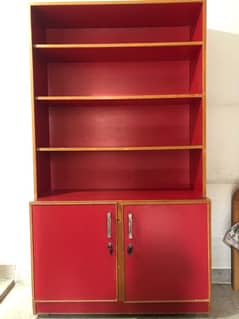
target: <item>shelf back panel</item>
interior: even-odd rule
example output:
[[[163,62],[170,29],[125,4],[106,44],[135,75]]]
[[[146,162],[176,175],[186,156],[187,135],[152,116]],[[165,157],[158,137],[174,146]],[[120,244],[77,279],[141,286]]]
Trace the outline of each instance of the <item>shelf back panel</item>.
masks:
[[[149,146],[192,145],[202,145],[201,107],[199,102],[190,104],[184,103],[180,103],[176,104],[158,101],[146,101],[147,103],[142,102],[132,103],[122,103],[117,106],[104,105],[103,101],[96,105],[55,105],[43,106],[38,105],[37,110],[39,114],[37,119],[38,147],[106,147]],[[47,134],[49,125],[49,140]]]
[[[50,6],[46,5],[36,5],[31,7],[32,16],[35,21],[37,20],[41,29],[46,30],[50,28],[64,28],[68,29],[73,28],[98,28],[96,29],[107,28],[154,27],[185,26],[192,28],[197,20],[202,24],[202,20],[200,14],[202,10],[202,3],[145,3],[138,4],[134,3],[119,4],[96,4],[92,5],[87,3],[83,4],[71,4],[66,6],[60,5],[54,5]]]
[[[189,93],[190,65],[187,61],[161,61],[159,62],[126,62],[122,63],[118,62],[92,63],[52,63],[48,64],[48,94],[53,96],[56,95],[87,95],[91,96],[114,95],[155,94],[168,94],[172,93],[176,94],[185,93]]]
[[[191,27],[187,26],[170,26],[168,27],[151,27],[125,28],[69,28],[61,29],[63,28],[47,29],[45,30],[46,40],[44,43],[54,44],[70,44],[68,43],[82,44],[115,43],[142,42],[176,42],[191,41]],[[197,36],[192,39],[200,41],[202,37]]]

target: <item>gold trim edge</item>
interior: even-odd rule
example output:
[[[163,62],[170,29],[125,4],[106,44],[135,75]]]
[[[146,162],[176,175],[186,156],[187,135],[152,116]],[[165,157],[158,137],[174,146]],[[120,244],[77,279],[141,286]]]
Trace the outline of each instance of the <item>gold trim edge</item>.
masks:
[[[167,303],[195,303],[200,302],[198,303],[204,302],[206,303],[210,301],[209,299],[193,299],[191,300],[150,300],[132,301],[124,301],[124,303]],[[88,303],[93,303],[100,302],[98,303],[111,302],[118,302],[118,300],[114,299],[116,300],[33,300],[33,302],[38,303],[81,303],[87,302]]]

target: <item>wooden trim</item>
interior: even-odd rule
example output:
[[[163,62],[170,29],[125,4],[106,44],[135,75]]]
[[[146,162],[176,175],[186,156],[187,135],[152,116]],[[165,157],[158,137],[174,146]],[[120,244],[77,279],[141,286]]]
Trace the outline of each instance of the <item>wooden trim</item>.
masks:
[[[231,248],[232,268],[232,286],[233,290],[238,291],[239,291],[239,251],[235,248]],[[239,190],[237,190],[234,194],[232,200],[232,225],[238,222],[239,222]]]
[[[202,122],[203,135],[203,139],[202,144],[203,142],[202,159],[202,195],[205,196],[206,196],[207,193],[206,188],[207,179],[206,174],[206,150],[205,146],[206,134],[205,129],[206,131],[206,127],[205,123],[203,123]],[[205,121],[205,103],[203,100],[203,108],[204,110],[202,110],[204,114],[203,115],[204,119],[202,120],[203,122]]]
[[[139,201],[135,200],[128,201],[130,200],[126,200],[122,202],[122,205],[161,205],[168,204],[166,205],[183,204],[194,204],[207,203],[210,201],[206,198],[204,199],[186,200],[148,200],[150,201],[145,200]]]
[[[206,0],[131,0],[127,1],[119,0],[114,1],[110,0],[112,1],[97,1],[67,2],[40,2],[30,3],[30,6],[34,7],[39,6],[66,6],[95,5],[118,5],[122,4],[124,5],[143,4],[141,5],[150,4],[170,4],[197,3],[202,3]]]
[[[202,98],[204,94],[161,94],[157,95],[131,95],[99,96],[36,96],[35,100],[45,102],[59,102],[82,101],[106,101],[111,100],[109,101],[124,100],[144,100],[171,99],[195,99]]]
[[[202,145],[185,145],[181,146],[152,146],[132,147],[41,147],[37,148],[37,151],[42,152],[81,152],[108,151],[142,151],[173,150],[187,150],[202,149]]]
[[[212,263],[211,248],[211,201],[209,200],[208,204],[208,208],[207,212],[208,218],[207,223],[208,221],[208,289],[209,307],[209,313],[211,310],[212,289],[211,284],[212,286],[211,279],[211,267]]]
[[[161,205],[168,204],[166,205],[181,204],[193,204],[208,203],[210,199],[204,198],[203,199],[183,200],[130,200],[120,200],[108,201],[104,200],[100,201],[69,201],[34,201],[30,203],[31,206],[38,205],[42,206],[57,205],[89,205],[87,204],[93,205],[97,205],[114,204],[118,203],[123,206],[126,205]]]
[[[33,47],[36,49],[45,49],[49,50],[54,49],[75,49],[82,48],[80,49],[99,48],[134,48],[155,47],[174,47],[189,46],[187,47],[195,46],[195,47],[203,45],[203,41],[192,41],[188,42],[134,42],[128,43],[130,42],[122,43],[104,43],[90,44],[92,43],[86,44],[35,44]]]
[[[29,212],[30,230],[30,243],[31,261],[31,281],[32,299],[32,305],[33,313],[36,314],[36,305],[34,300],[35,298],[35,293],[34,270],[34,255],[33,238],[33,233],[32,216],[32,206],[33,205],[29,204]]]
[[[203,30],[202,34],[203,46],[203,53],[202,60],[203,58],[202,65],[202,90],[204,97],[203,95],[202,104],[202,128],[203,138],[202,142],[204,150],[203,155],[202,161],[203,163],[202,171],[203,175],[202,177],[203,185],[203,195],[206,195],[206,48],[207,40],[206,19],[206,0],[205,1],[202,8],[203,12],[202,21]]]
[[[71,315],[87,315],[91,317],[93,317],[99,315],[104,315],[108,317],[110,316],[108,315],[116,315],[114,316],[121,315],[125,315],[128,317],[131,315],[148,316],[152,316],[154,317],[159,315],[166,316],[168,319],[168,315],[174,315],[181,314],[185,316],[192,315],[194,315],[195,316],[195,312],[167,312],[169,311],[165,312],[118,312],[93,312],[93,314],[92,316],[92,312],[71,312]],[[39,312],[38,315],[41,316],[61,316],[62,318],[62,312],[50,312],[52,313],[46,312]],[[197,312],[196,315],[208,315],[208,312]],[[66,316],[69,314],[65,313],[63,314]],[[195,319],[197,318],[196,316],[195,318]],[[176,316],[175,319],[177,318]]]
[[[30,17],[29,23],[30,25],[30,36],[29,40],[30,46],[30,75],[31,95],[31,103],[32,131],[32,139],[33,169],[33,173],[34,193],[34,199],[38,198],[37,197],[38,190],[37,189],[37,172],[36,153],[36,138],[35,119],[35,104],[34,85],[34,71],[33,58],[32,37],[31,16],[31,9],[29,13]]]
[[[73,303],[85,303],[83,302],[90,303],[94,303],[98,302],[102,303],[109,302],[115,302],[119,301],[117,299],[101,300],[73,300],[75,299],[71,300],[70,299],[68,300],[55,300],[53,299],[45,300],[38,299],[33,301],[36,303],[68,303],[66,302]]]
[[[150,300],[128,301],[124,301],[124,303],[128,304],[141,303],[145,304],[146,303],[188,303],[209,302],[209,299],[190,299],[186,300]],[[68,303],[66,302],[73,303],[80,303],[87,302],[85,303],[106,302],[117,302],[117,300],[34,300],[35,303]]]
[[[30,203],[30,205],[34,206],[37,205],[43,206],[56,205],[98,205],[113,204],[115,205],[117,201],[115,200],[116,201],[108,200],[110,201],[105,200],[99,201],[100,200],[92,201],[56,201],[38,201],[38,200]]]
[[[202,11],[203,9],[202,16],[202,28],[203,26],[202,35],[203,55],[202,72],[202,77],[203,75],[202,82],[202,92],[205,93],[206,91],[206,54],[207,36],[207,30],[206,26],[207,24],[206,19],[207,15],[206,8],[206,0],[205,1],[203,4],[203,6]]]
[[[149,303],[192,303],[205,302],[209,302],[209,299],[190,299],[186,300],[144,300],[130,301],[126,301],[124,302],[128,304],[139,303],[144,303],[142,304]]]

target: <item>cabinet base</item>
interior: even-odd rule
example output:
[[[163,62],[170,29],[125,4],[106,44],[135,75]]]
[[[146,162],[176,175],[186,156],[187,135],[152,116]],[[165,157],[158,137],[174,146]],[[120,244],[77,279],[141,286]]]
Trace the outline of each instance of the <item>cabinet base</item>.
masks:
[[[174,303],[140,304],[113,303],[83,303],[73,302],[75,303],[67,302],[53,302],[47,303],[35,303],[35,310],[37,314],[176,314],[180,313],[189,314],[209,314],[210,304],[207,302]]]

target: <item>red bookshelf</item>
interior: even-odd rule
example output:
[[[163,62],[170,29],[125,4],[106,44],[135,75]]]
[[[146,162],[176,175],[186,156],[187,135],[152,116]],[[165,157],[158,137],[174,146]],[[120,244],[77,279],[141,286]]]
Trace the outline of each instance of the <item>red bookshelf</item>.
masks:
[[[205,0],[168,0],[140,1],[122,2],[37,3],[31,5],[32,51],[32,96],[35,197],[31,205],[33,311],[40,314],[65,313],[93,314],[162,313],[208,313],[210,305],[210,212],[205,185],[205,5]],[[177,229],[172,225],[178,225],[177,238],[178,246],[176,254],[172,239]],[[193,229],[197,229],[199,239],[190,242],[185,238],[191,238]],[[142,273],[147,274],[147,283]]]

